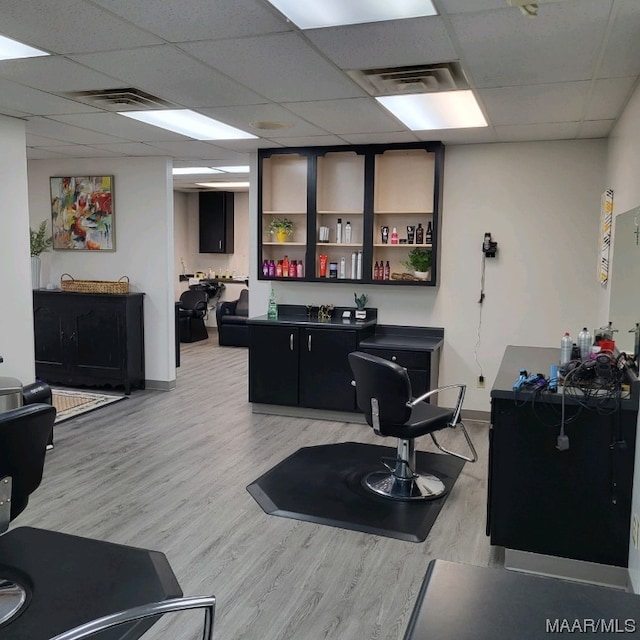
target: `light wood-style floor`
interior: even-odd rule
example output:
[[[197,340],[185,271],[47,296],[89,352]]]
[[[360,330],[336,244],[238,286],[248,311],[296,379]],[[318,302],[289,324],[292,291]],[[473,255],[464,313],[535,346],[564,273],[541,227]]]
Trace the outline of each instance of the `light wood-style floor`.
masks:
[[[186,595],[216,595],[215,640],[401,640],[429,561],[438,558],[480,565],[502,565],[501,552],[492,549],[484,532],[487,479],[487,424],[467,422],[481,457],[476,465],[467,464],[426,541],[418,544],[266,515],[246,491],[245,486],[301,446],[348,441],[393,445],[393,441],[382,441],[365,425],[254,415],[247,400],[247,349],[218,347],[215,330],[208,341],[183,346],[177,390],[170,392],[136,391],[127,399],[57,426],[54,450],[48,453],[43,483],[12,527],[28,525],[163,551],[167,556]],[[200,637],[201,612],[189,612],[166,617],[144,637],[177,640]],[[286,385],[289,372],[279,370],[276,362],[273,369]],[[433,450],[429,438],[422,438],[418,448]],[[462,444],[462,435],[453,432],[452,445]]]

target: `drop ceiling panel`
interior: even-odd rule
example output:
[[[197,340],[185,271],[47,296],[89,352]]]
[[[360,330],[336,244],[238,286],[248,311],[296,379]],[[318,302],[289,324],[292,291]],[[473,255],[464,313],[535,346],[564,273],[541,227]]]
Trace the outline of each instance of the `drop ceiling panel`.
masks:
[[[0,77],[37,89],[57,93],[62,92],[124,87],[124,83],[119,83],[111,77],[87,68],[63,57],[52,56],[0,61]]]
[[[143,142],[185,140],[185,136],[122,116],[116,113],[106,112],[100,112],[93,114],[84,114],[77,116],[55,116],[55,120],[105,134],[119,139],[111,139],[107,142],[115,142],[124,140]]]
[[[439,140],[446,144],[479,143],[488,143],[498,141],[494,129],[487,127],[482,128],[458,129],[453,129],[430,131],[423,131],[415,132],[418,138],[423,141],[430,141]]]
[[[216,157],[220,154],[224,153],[224,149],[216,145],[207,143],[202,141],[190,140],[171,142],[170,141],[153,143],[152,146],[165,152],[169,155],[183,158]]]
[[[115,77],[131,86],[138,88],[185,107],[227,106],[237,104],[266,102],[263,97],[225,77],[213,69],[187,55],[172,45],[73,56],[73,59],[92,68]]]
[[[231,107],[220,107],[201,110],[204,114],[246,131],[255,135],[269,137],[274,135],[278,137],[295,136],[311,136],[327,134],[323,130],[307,122],[290,111],[275,103],[256,105],[246,105]],[[250,124],[259,122],[279,122],[291,124],[290,128],[275,130],[262,130]]]
[[[231,41],[205,42],[181,45],[184,50],[221,71],[238,82],[251,87],[271,100],[279,102],[330,99],[363,96],[364,92],[352,81],[315,51],[296,33],[286,33]]]
[[[88,158],[95,157],[114,157],[120,155],[118,154],[107,150],[89,146],[77,145],[66,145],[68,146],[41,147],[44,151],[49,150],[58,153],[62,153],[68,157]]]
[[[592,86],[591,93],[584,115],[584,120],[604,120],[616,118],[626,103],[632,92],[637,81],[637,77],[628,77],[626,78],[604,79],[595,81]]]
[[[575,122],[573,123],[557,123],[499,126],[495,128],[497,141],[502,142],[548,140],[571,139],[576,137],[578,130],[579,124]]]
[[[44,160],[48,159],[69,158],[70,156],[66,154],[60,152],[47,149],[39,148],[31,148],[27,147],[26,156],[28,160]]]
[[[94,148],[111,152],[117,155],[130,156],[158,156],[158,149],[152,146],[139,142],[120,142],[122,143],[98,144],[91,145]]]
[[[70,125],[63,122],[41,117],[33,117],[27,119],[26,130],[27,134],[39,135],[65,141],[70,144],[83,144],[110,143],[121,142],[121,139],[94,131]]]
[[[605,0],[579,0],[582,11],[571,10],[571,1],[552,3],[540,10],[537,18],[527,18],[511,7],[485,13],[470,13],[451,16],[451,23],[457,34],[463,65],[468,71],[475,87],[486,87],[563,82],[589,79],[593,73],[599,50],[606,28],[609,2]]]
[[[598,77],[618,77],[638,74],[638,62],[640,58],[640,11],[638,0],[618,0],[616,7],[617,11],[610,36],[608,39]]]
[[[160,39],[149,32],[134,26],[106,11],[84,0],[5,0],[0,0],[1,30],[2,34],[39,48],[58,53],[75,53],[87,51],[104,51],[161,43]]]
[[[388,144],[398,142],[414,142],[418,141],[418,137],[413,132],[407,131],[399,131],[401,132],[386,133],[341,134],[341,138],[350,144]]]
[[[67,114],[97,111],[92,107],[85,105],[11,82],[0,78],[0,113],[5,113],[5,108],[23,112],[32,115]]]
[[[491,124],[495,126],[508,125],[579,121],[582,116],[585,102],[589,88],[590,82],[567,83],[484,89],[477,91],[491,119]]]
[[[291,30],[285,19],[269,6],[254,0],[190,0],[187,11],[184,0],[147,0],[143,2],[133,2],[129,0],[95,0],[96,3],[136,24],[149,30],[170,42],[223,39],[264,34]]]
[[[442,19],[436,16],[409,20],[404,20],[313,30],[305,32],[305,36],[312,42],[330,59],[343,69],[363,69],[448,61],[457,59],[458,55],[446,30]]]
[[[438,4],[441,9],[448,14],[483,11],[497,9],[504,9],[505,5],[508,5],[508,0],[438,0]],[[558,2],[565,2],[569,0],[535,0],[535,3],[540,5],[541,7]],[[512,8],[513,11],[519,12],[519,8]],[[603,0],[603,2],[611,2],[611,0]]]
[[[615,120],[597,120],[593,121],[585,121],[579,124],[578,137],[581,138],[606,138],[610,133],[615,123]]]
[[[285,103],[284,106],[303,118],[324,129],[335,134],[368,133],[378,133],[400,131],[406,131],[406,128],[370,99],[364,98],[342,100],[327,100],[312,102]]]
[[[271,140],[276,146],[299,147],[330,146],[348,144],[341,137],[330,135],[326,135],[324,136],[294,137],[282,138],[271,138]]]

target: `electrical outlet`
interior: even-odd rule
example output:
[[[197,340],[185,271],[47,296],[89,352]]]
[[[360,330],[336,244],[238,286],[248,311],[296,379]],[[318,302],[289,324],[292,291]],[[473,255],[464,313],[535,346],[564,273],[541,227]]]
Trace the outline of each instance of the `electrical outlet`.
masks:
[[[477,380],[477,388],[481,389],[485,387],[485,383],[484,376],[480,375]]]
[[[639,544],[639,539],[640,531],[639,533],[640,526],[640,522],[637,515],[633,513],[632,524],[632,539],[634,548],[638,550]]]

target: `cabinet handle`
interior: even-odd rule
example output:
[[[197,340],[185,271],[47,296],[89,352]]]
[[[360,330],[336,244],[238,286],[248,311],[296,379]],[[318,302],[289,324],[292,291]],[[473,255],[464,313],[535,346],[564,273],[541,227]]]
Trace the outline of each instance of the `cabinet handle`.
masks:
[[[397,359],[397,358],[394,354],[391,358],[391,359],[394,363]]]
[[[220,239],[219,244],[219,249],[222,249],[222,242]]]
[[[290,335],[290,350],[293,351],[294,349],[294,335],[292,332]]]
[[[311,352],[312,348],[312,338],[310,334],[308,337],[308,351]]]

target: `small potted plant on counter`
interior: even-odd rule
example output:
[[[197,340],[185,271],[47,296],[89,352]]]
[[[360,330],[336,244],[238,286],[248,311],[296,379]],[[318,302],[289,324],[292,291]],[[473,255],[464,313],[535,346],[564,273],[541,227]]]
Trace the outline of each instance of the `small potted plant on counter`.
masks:
[[[364,293],[359,296],[354,291],[354,299],[356,304],[355,319],[366,319],[366,311],[365,306],[368,300],[368,296]]]
[[[414,277],[419,280],[425,280],[429,279],[429,273],[431,265],[431,254],[430,250],[418,247],[414,247],[409,253],[406,260],[401,263],[408,269],[413,272]]]
[[[44,252],[48,251],[52,246],[53,238],[47,234],[47,220],[43,220],[38,227],[37,232],[30,228],[30,249],[32,273],[32,289],[40,289],[40,282],[41,262],[40,255]]]
[[[283,243],[286,242],[293,232],[293,222],[289,219],[285,217],[280,218],[275,218],[270,221],[268,228],[269,233],[276,236],[276,240]]]

